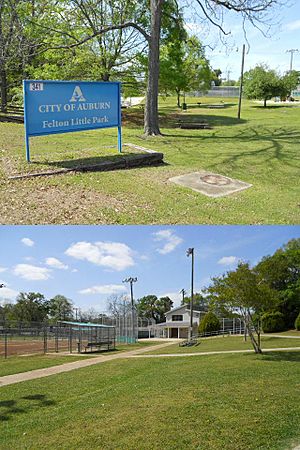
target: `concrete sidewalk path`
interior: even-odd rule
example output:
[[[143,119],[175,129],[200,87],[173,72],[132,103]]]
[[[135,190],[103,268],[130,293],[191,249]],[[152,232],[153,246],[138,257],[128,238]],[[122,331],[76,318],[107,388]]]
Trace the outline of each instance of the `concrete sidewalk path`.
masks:
[[[246,353],[253,353],[254,355],[254,350],[231,350],[227,351],[221,351],[201,352],[179,353],[162,354],[140,355],[130,355],[131,358],[147,358],[168,357],[177,357],[200,356],[205,356],[223,354]],[[262,349],[263,353],[277,351],[300,351],[300,347],[286,347],[284,348],[278,348]]]
[[[265,337],[274,337],[278,338],[295,339],[300,339],[300,334],[299,336],[295,335],[284,335],[268,334],[263,334],[260,336]]]
[[[155,345],[125,352],[121,352],[117,354],[106,355],[100,355],[102,356],[77,361],[64,364],[41,369],[34,370],[6,376],[0,377],[0,387],[9,385],[21,382],[26,381],[32,380],[70,371],[81,368],[87,367],[117,359],[125,359],[133,356],[138,354],[142,352],[146,352],[162,348],[174,344],[174,342],[164,342],[163,344]]]

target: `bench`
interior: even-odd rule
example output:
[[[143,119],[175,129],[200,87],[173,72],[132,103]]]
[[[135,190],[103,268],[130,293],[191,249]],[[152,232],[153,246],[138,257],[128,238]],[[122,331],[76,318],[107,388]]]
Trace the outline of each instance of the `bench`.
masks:
[[[225,104],[224,103],[222,104],[207,104],[199,102],[197,102],[198,105],[204,108],[213,109],[218,109],[225,108]]]
[[[104,346],[107,346],[108,351],[113,343],[113,341],[100,341],[98,342],[89,342],[85,345],[83,345],[85,353],[87,352],[87,349],[90,349],[91,352],[94,347],[98,349],[99,349]],[[80,343],[78,343],[78,351],[80,348]]]
[[[205,123],[181,123],[177,125],[182,129],[210,129],[212,128],[209,124]]]
[[[182,129],[211,129],[212,127],[206,122],[188,122],[180,121],[176,123],[177,126]]]
[[[195,346],[199,345],[199,343],[197,339],[195,339],[191,338],[193,339],[183,341],[179,343],[179,346],[182,347],[186,347]]]

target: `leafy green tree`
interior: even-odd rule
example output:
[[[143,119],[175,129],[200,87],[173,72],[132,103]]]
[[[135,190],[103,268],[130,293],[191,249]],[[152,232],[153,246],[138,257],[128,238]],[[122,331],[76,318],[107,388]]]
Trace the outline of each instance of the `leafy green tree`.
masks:
[[[173,304],[172,300],[168,297],[163,297],[159,298],[155,295],[148,295],[141,298],[137,300],[137,311],[140,316],[155,320],[156,323],[163,322],[165,319],[165,313],[171,309]]]
[[[221,329],[220,321],[216,315],[211,311],[209,311],[203,318],[200,322],[199,324],[199,328],[198,328],[200,333],[206,333],[218,331]]]
[[[166,93],[176,93],[177,97],[177,106],[180,107],[180,98],[182,93],[197,89],[203,91],[210,87],[211,79],[211,72],[208,61],[205,56],[204,48],[197,37],[194,36],[183,39],[176,39],[168,42],[161,47],[160,62],[160,90]]]
[[[73,317],[73,304],[71,300],[62,295],[57,295],[55,296],[49,300],[48,304],[49,316],[51,320],[55,322],[59,320],[71,320]]]
[[[285,323],[284,316],[281,312],[277,311],[273,312],[267,312],[263,314],[261,318],[262,328],[265,333],[277,332],[284,331],[285,329]]]
[[[47,319],[48,309],[48,302],[45,298],[43,294],[39,293],[32,292],[26,293],[22,292],[16,297],[16,302],[13,306],[13,310],[12,311],[13,315],[13,319],[22,322],[30,323],[31,322],[42,322]]]
[[[221,75],[222,75],[222,71],[219,69],[213,69],[212,74],[212,81],[214,86],[221,86],[222,82]]]
[[[279,299],[278,304],[272,309],[284,314],[286,326],[289,328],[293,328],[295,320],[300,310],[300,239],[292,239],[286,244],[272,255],[264,257],[256,266],[255,270],[261,279],[262,279],[273,289],[278,292]]]
[[[267,100],[269,100],[273,97],[282,95],[282,84],[281,80],[279,76],[274,70],[270,70],[267,66],[263,65],[259,65],[244,74],[244,93],[248,99],[259,99],[264,101],[264,107],[268,106],[267,105]]]
[[[6,301],[8,302],[4,302],[0,307],[0,322],[9,321],[7,322],[11,321],[16,320],[16,318],[14,314],[14,304],[10,302]]]
[[[280,95],[287,97],[291,97],[292,91],[297,88],[297,87],[300,83],[300,72],[295,70],[293,70],[284,75],[281,80],[282,82],[282,94]]]
[[[160,323],[165,321],[165,313],[171,310],[173,306],[173,301],[167,296],[163,297],[160,297],[157,301],[156,303],[157,307],[157,323]]]
[[[257,316],[270,309],[277,303],[278,299],[276,292],[269,287],[258,275],[254,270],[250,268],[248,263],[240,263],[235,271],[230,271],[223,275],[212,279],[212,285],[207,290],[210,296],[212,303],[218,307],[218,305],[225,306],[225,308],[239,314],[239,316],[243,319],[254,349],[256,353],[262,353],[260,341],[260,330],[259,323],[256,319]]]
[[[208,297],[196,292],[193,297],[193,304],[195,308],[196,306],[199,310],[204,311],[208,311],[209,307],[209,299]],[[190,296],[186,296],[184,299],[184,303],[181,304],[190,304],[191,301],[191,297]]]
[[[33,4],[24,0],[2,0],[0,3],[0,83],[1,105],[1,110],[5,112],[7,106],[9,91],[9,86],[16,83],[21,83],[22,77],[24,73],[26,64],[30,59],[34,51],[35,45],[34,36],[29,33],[28,19],[33,16]],[[36,8],[36,14],[38,14],[39,8]]]
[[[137,304],[137,308],[138,314],[147,318],[156,320],[157,314],[157,301],[158,299],[156,295],[148,295],[138,299]]]

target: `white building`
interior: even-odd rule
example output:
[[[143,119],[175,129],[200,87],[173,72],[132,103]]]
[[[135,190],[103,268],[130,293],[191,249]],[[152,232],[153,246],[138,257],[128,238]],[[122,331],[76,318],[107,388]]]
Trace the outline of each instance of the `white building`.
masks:
[[[169,311],[165,314],[166,318],[166,322],[158,324],[157,323],[157,327],[161,330],[162,337],[169,338],[188,338],[188,333],[190,325],[190,318],[191,316],[190,305],[183,305]],[[200,321],[207,312],[201,311],[195,306],[193,309],[193,333],[196,335]]]

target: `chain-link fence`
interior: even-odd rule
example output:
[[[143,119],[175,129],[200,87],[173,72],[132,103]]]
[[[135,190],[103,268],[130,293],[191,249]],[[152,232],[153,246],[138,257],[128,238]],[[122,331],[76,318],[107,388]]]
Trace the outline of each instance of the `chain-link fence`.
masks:
[[[81,323],[81,328],[78,322],[71,322],[59,321],[55,324],[51,324],[47,322],[29,322],[4,321],[0,322],[0,357],[55,352],[79,352],[91,350],[96,347],[99,350],[110,349],[114,347],[115,343],[133,343],[137,341],[138,337],[138,319],[135,311],[130,311],[125,314],[117,314],[113,316],[109,316],[102,314],[100,319],[91,324]]]

